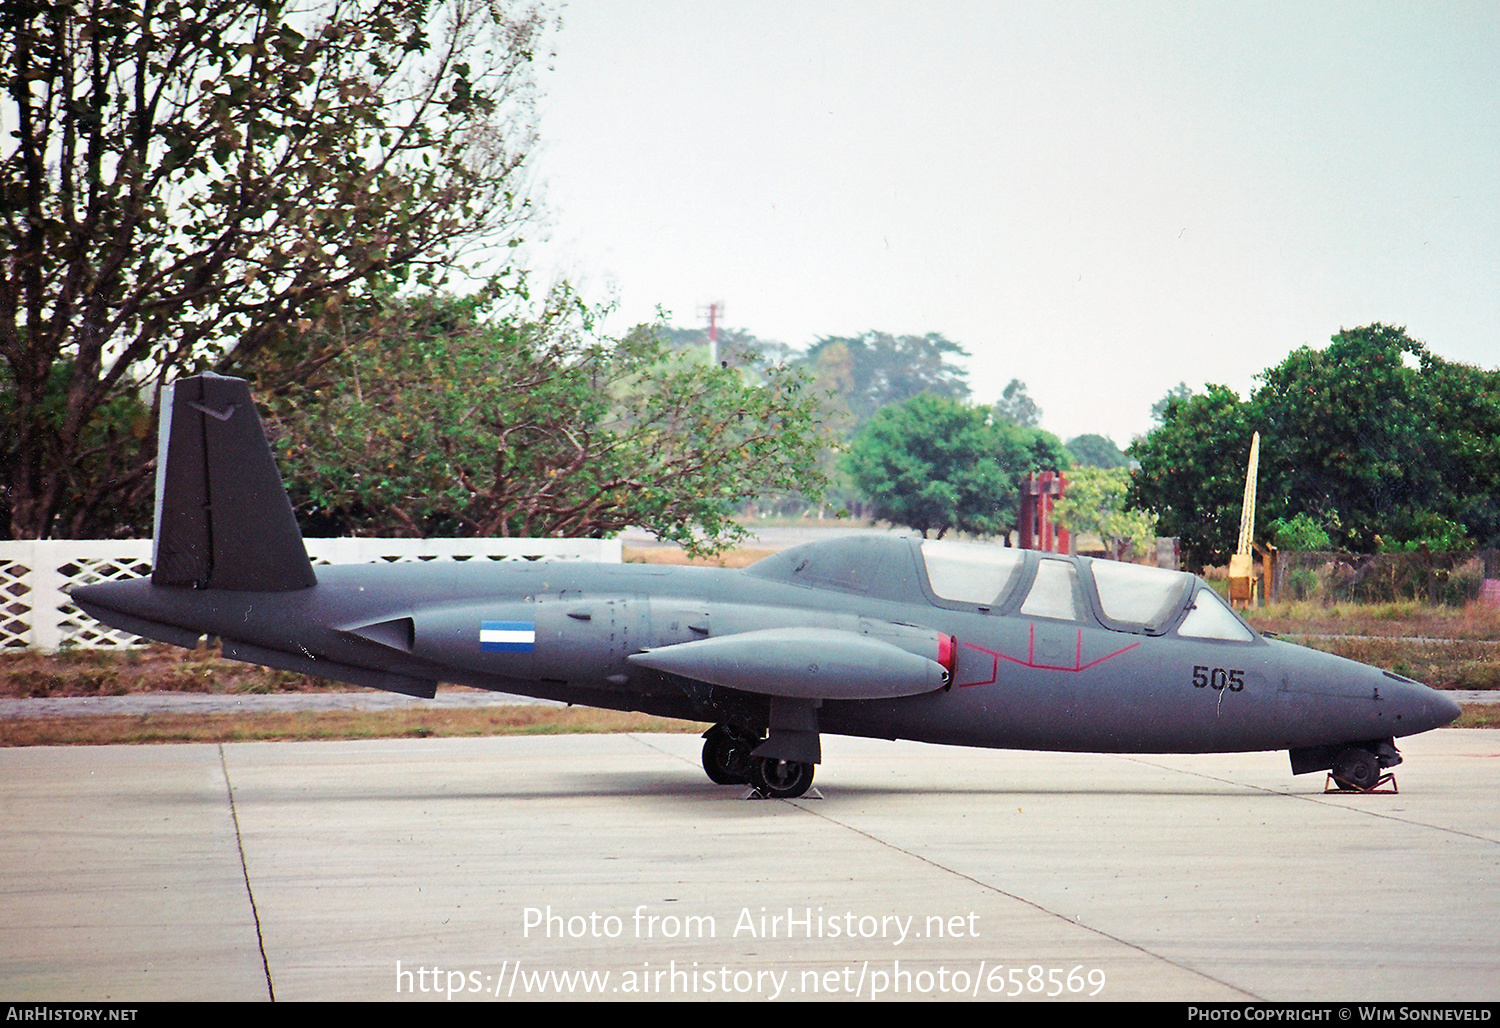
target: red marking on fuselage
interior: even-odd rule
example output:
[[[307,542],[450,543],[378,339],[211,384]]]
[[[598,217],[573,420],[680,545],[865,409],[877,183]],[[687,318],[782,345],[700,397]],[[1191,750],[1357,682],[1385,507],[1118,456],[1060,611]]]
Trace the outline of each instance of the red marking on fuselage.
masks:
[[[960,645],[989,655],[992,659],[992,672],[990,678],[980,681],[958,683],[959,687],[993,684],[998,678],[998,661],[1003,660],[1029,668],[1076,673],[1092,668],[1139,646],[1141,642],[1137,641],[1084,664],[1082,654],[1082,630],[1078,628],[1075,646],[1075,660],[1073,666],[1038,663],[1035,659],[1035,625],[1031,624],[1029,633],[1027,655],[1025,660],[964,641]]]
[[[957,683],[957,687],[962,688],[980,685],[992,684],[996,681],[998,674],[998,665],[1000,654],[982,647],[966,642],[961,642],[959,645],[984,653],[990,656],[992,660],[991,673],[988,679]]]

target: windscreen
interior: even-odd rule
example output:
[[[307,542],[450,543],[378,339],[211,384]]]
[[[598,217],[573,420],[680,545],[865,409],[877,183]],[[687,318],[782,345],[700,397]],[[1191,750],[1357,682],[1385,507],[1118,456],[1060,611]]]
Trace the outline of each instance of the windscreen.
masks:
[[[1013,589],[1024,561],[1024,551],[993,545],[925,540],[921,544],[921,552],[931,590],[939,599],[998,607]]]
[[[1140,626],[1147,631],[1157,630],[1176,612],[1192,582],[1192,576],[1179,572],[1146,566],[1107,560],[1089,560],[1088,566],[1093,576],[1104,616],[1111,621],[1124,625]]]
[[[1255,637],[1212,588],[1205,585],[1197,591],[1193,607],[1177,630],[1179,636],[1187,637],[1246,642],[1253,641]]]

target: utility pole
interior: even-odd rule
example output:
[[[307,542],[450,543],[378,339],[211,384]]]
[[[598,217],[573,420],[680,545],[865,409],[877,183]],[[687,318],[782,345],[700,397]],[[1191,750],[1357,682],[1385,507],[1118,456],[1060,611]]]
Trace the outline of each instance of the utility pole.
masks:
[[[714,303],[709,304],[706,310],[700,308],[700,314],[706,314],[709,320],[709,356],[710,364],[715,366],[719,364],[718,349],[718,330],[717,326],[719,318],[723,315],[725,306],[722,300]]]

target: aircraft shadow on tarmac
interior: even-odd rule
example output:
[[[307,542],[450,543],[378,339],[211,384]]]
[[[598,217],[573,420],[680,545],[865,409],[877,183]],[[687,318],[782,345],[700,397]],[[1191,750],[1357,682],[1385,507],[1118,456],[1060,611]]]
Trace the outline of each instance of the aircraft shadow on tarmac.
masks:
[[[580,772],[575,781],[564,775],[544,788],[496,780],[491,788],[482,790],[404,789],[398,788],[327,793],[302,789],[256,790],[252,797],[237,790],[237,802],[293,804],[309,801],[324,804],[561,800],[580,799],[674,799],[696,804],[735,803],[767,798],[754,795],[748,786],[712,786],[695,780],[669,781],[658,774],[624,771]],[[893,782],[888,784],[830,783],[800,798],[815,805],[846,800],[896,796],[925,797],[955,796],[988,797],[1006,801],[1044,796],[1127,797],[1144,800],[1154,798],[1202,798],[1273,799],[1323,796],[1322,789],[1277,790],[1223,781],[1221,787],[1133,788],[1122,786],[1007,785],[1000,783],[967,786]]]

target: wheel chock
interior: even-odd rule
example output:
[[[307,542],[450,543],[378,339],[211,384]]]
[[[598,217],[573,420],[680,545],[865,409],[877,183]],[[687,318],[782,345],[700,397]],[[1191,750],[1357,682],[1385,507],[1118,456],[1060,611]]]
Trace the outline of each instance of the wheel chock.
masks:
[[[1399,792],[1394,773],[1389,772],[1382,774],[1372,786],[1363,789],[1342,781],[1329,772],[1325,781],[1324,794],[1398,794]]]

